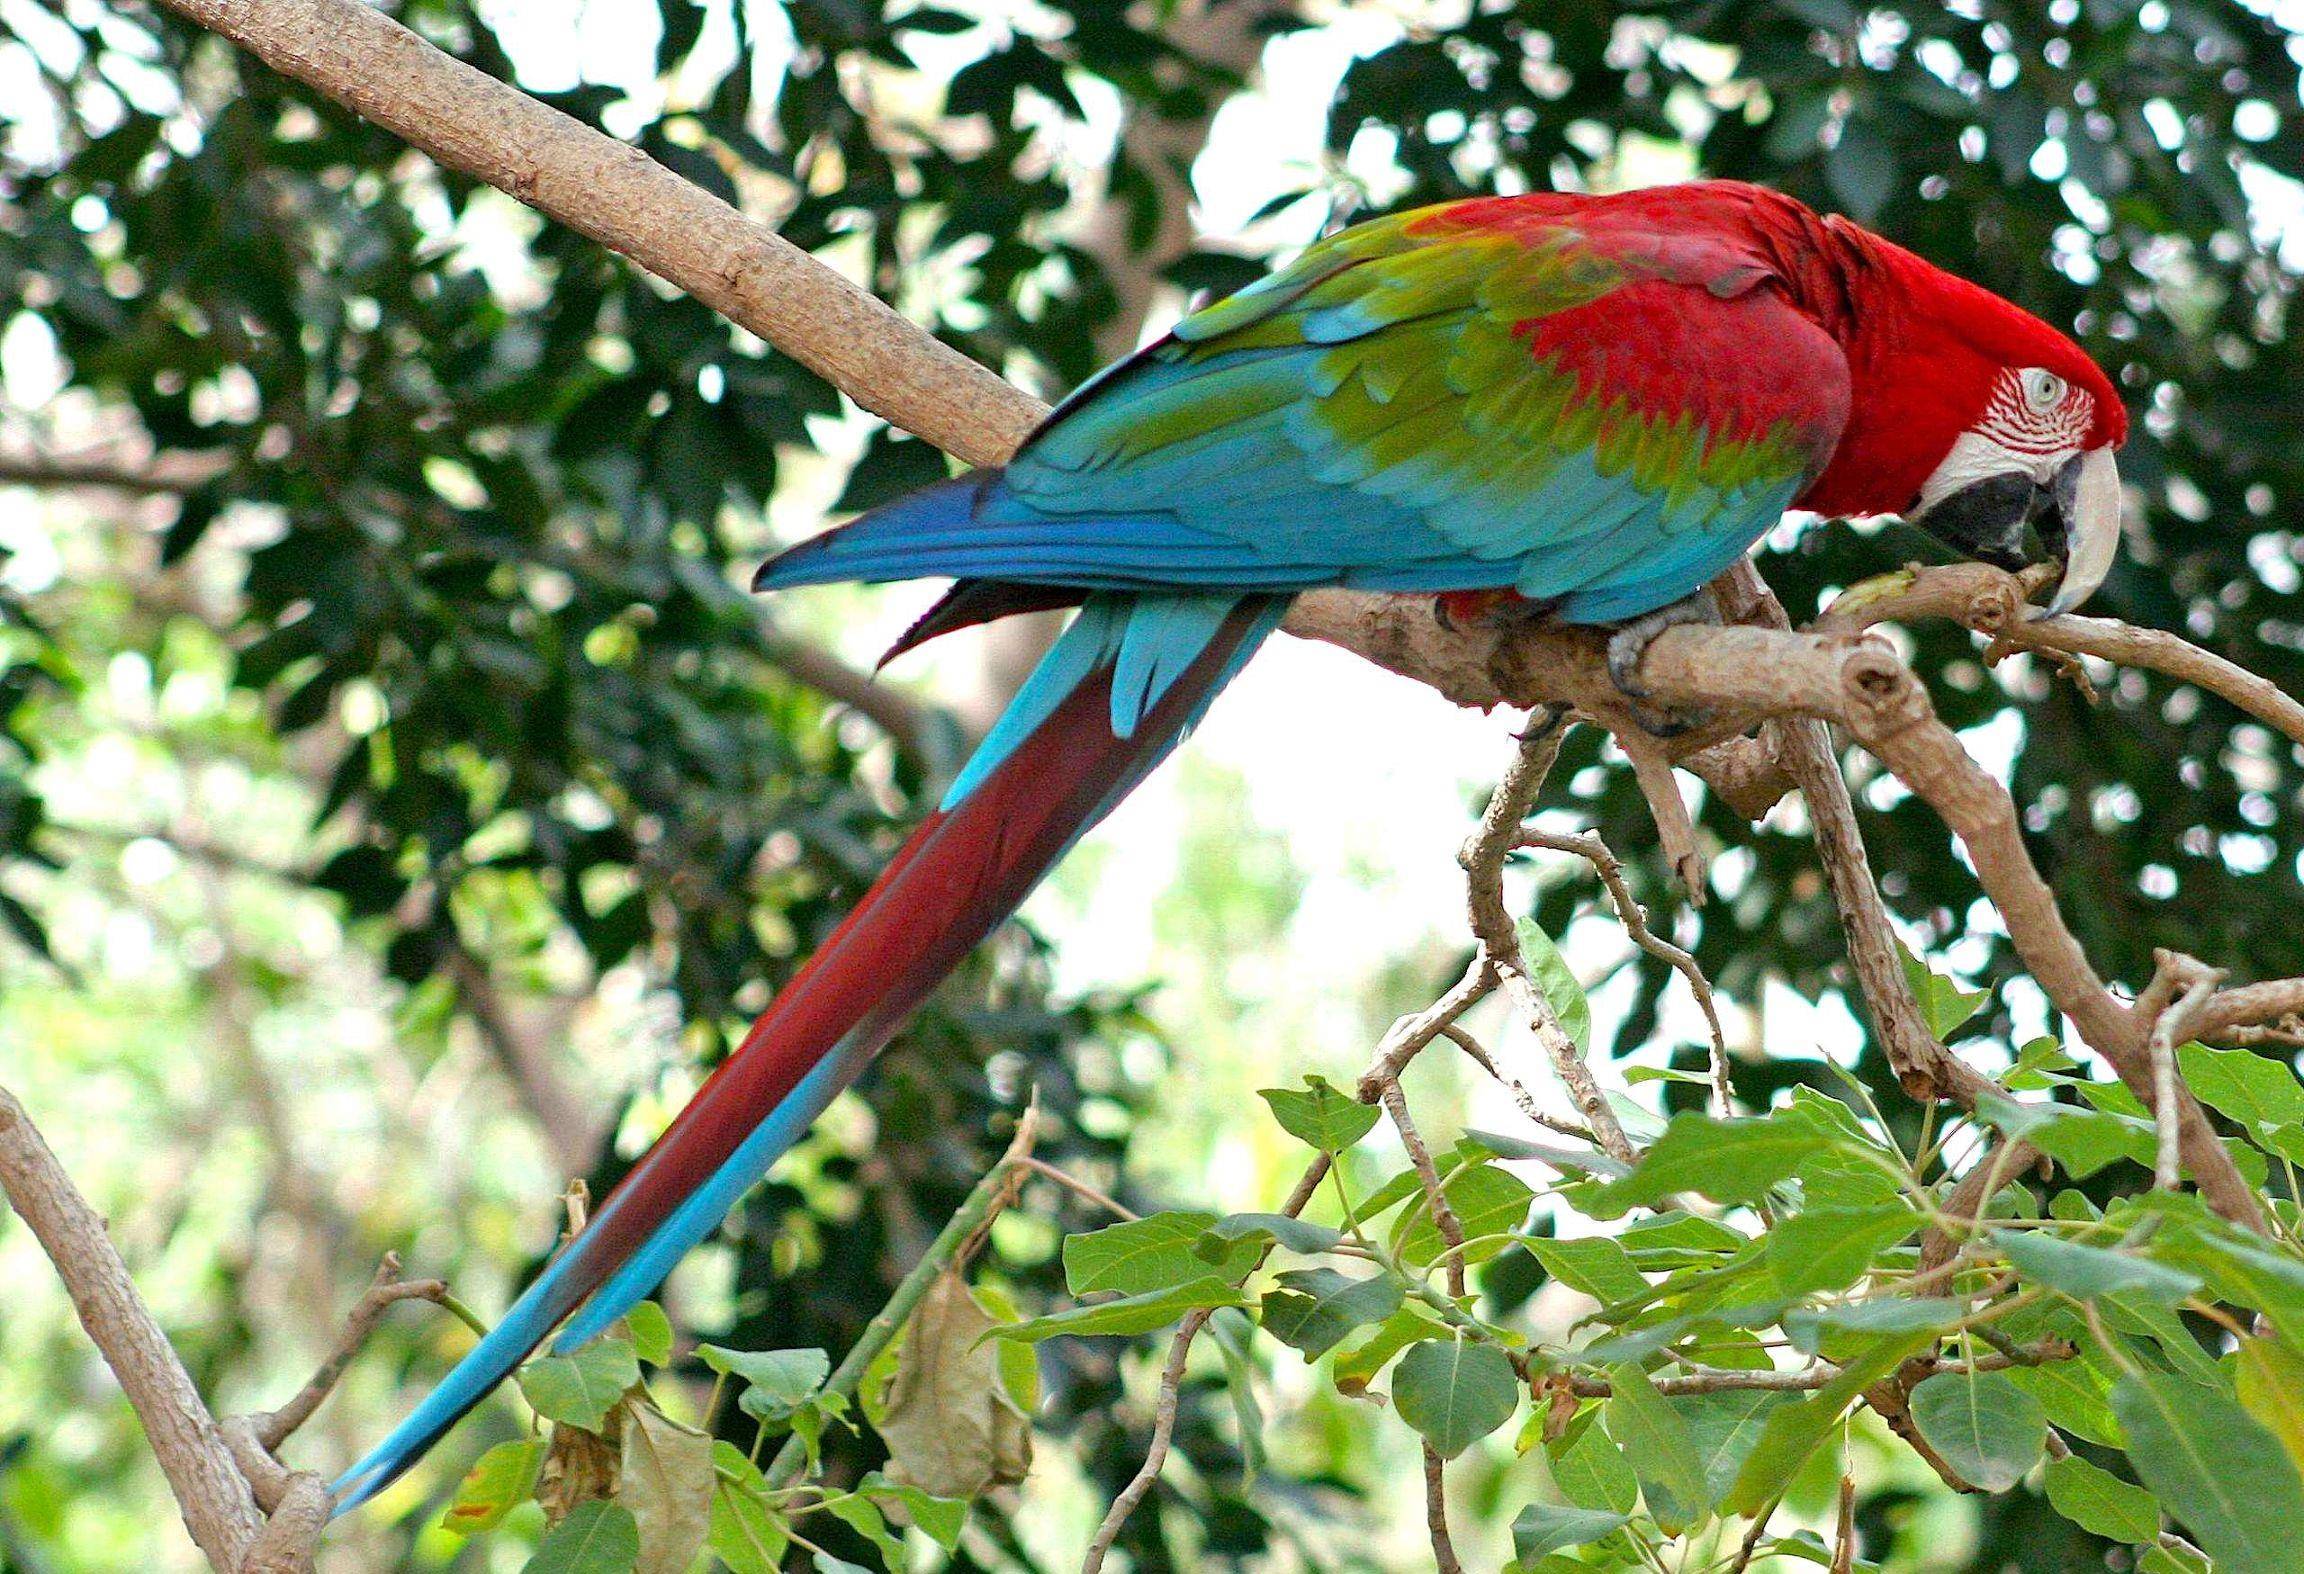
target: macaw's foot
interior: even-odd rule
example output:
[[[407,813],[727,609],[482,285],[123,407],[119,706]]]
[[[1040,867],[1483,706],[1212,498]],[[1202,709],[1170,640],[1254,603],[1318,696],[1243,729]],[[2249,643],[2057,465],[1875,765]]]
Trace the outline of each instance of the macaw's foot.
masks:
[[[1676,602],[1623,623],[1608,637],[1607,666],[1614,685],[1630,703],[1627,707],[1636,723],[1654,737],[1673,737],[1710,722],[1712,713],[1704,708],[1651,708],[1638,702],[1649,700],[1652,692],[1639,679],[1639,666],[1650,641],[1667,629],[1680,626],[1719,626],[1723,620],[1714,594],[1707,586]]]

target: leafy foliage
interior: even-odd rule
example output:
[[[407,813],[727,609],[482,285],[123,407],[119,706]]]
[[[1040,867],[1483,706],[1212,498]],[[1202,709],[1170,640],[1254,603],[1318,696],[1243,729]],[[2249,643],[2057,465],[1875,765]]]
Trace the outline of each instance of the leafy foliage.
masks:
[[[40,2],[40,47],[6,41],[56,115],[56,150],[0,171],[0,317],[38,322],[79,397],[203,477],[116,530],[77,584],[0,577],[0,970],[18,978],[89,866],[87,829],[39,787],[117,657],[230,690],[202,744],[296,786],[315,849],[284,874],[343,918],[408,1004],[405,1035],[434,1070],[486,1006],[473,975],[581,993],[629,969],[680,1033],[654,1060],[706,1060],[829,929],[931,791],[950,739],[891,743],[797,682],[737,586],[841,407],[807,372],[606,258],[161,15]],[[1962,1273],[2012,1272],[2034,1299],[1988,1318],[1947,1295],[1902,1296],[1947,1152],[1869,1047],[1855,1070],[1882,1117],[1854,1116],[1813,1059],[1739,1066],[1738,1094],[1768,1120],[1671,1125],[1630,1177],[1603,1163],[1538,1188],[1479,1139],[1439,1157],[1481,1289],[1470,1306],[1433,1303],[1445,1243],[1413,1173],[1371,1174],[1373,1111],[1315,1085],[1292,1108],[1351,1178],[1353,1206],[1314,1222],[1149,1212],[1161,1249],[1083,1262],[1072,1292],[1152,1299],[1050,1314],[1126,1326],[1227,1306],[1294,1333],[1354,1402],[1445,1343],[1591,1383],[1637,1368],[1698,1458],[1641,1477],[1594,1399],[1524,1435],[1564,1498],[1521,1511],[1513,1539],[1526,1565],[1608,1565],[1669,1516],[1692,1525],[1803,1481],[1861,1386],[1927,1350],[1970,1362],[1987,1330],[2076,1350],[2005,1378],[2084,1448],[1985,1514],[1979,1565],[2056,1566],[2051,1508],[2097,1537],[2142,1525],[2135,1473],[2180,1517],[2203,1513],[2178,1428],[2137,1409],[2165,1388],[2288,1446],[2304,1284],[2289,1246],[2250,1243],[2175,1204],[2133,1202],[2154,1133],[2123,1091],[2029,1059],[2001,1128],[2028,1132],[2070,1181],[2043,1197],[2012,1185]],[[1370,45],[1345,73],[1302,204],[1334,215],[1463,193],[1701,172],[1761,180],[1849,213],[2080,332],[2140,414],[2126,469],[2144,504],[2105,608],[2191,637],[2295,690],[2300,548],[2280,519],[2304,480],[2285,418],[2298,375],[2285,276],[2247,187],[2304,174],[2290,38],[2263,16],[2213,3],[1857,8],[1826,0],[1665,0],[1644,7],[1484,2]],[[1053,0],[1015,27],[947,6],[790,0],[775,21],[660,0],[653,67],[682,92],[653,106],[586,84],[546,96],[839,258],[972,355],[1057,390],[1093,371],[1122,301],[1066,212],[1087,180],[1060,149],[1101,96],[1189,120],[1239,85],[1157,25],[1178,9]],[[2089,954],[2133,984],[2162,943],[2300,972],[2296,761],[2212,699],[2126,674],[2094,704],[2019,662],[1988,672],[1956,633],[1916,636],[1948,718],[2003,740],[2036,854],[2067,889]],[[1030,1083],[1066,1121],[1065,1161],[1116,1174],[1143,1090],[1110,1044],[1139,1025],[1122,1005],[1053,1006],[1029,945],[1007,945],[956,982],[868,1084],[873,1151],[827,1141],[737,1220],[731,1349],[844,1350],[881,1304],[917,1219],[943,1217],[988,1157],[976,1135]],[[1705,833],[1741,849],[1700,913],[1635,859],[1637,893],[1734,1000],[1841,991],[1839,940],[1802,835],[1712,805]],[[1927,811],[1874,782],[1858,802],[1891,901],[1928,956],[1921,988],[1937,1033],[2014,1039],[2018,965]],[[1120,1545],[1139,1567],[1238,1566],[1287,1538],[1241,1488],[1248,1423],[1196,1381],[1176,1432],[1197,1490],[1156,1489]],[[1052,1342],[1038,1417],[1109,1491],[1132,1472],[1142,1444],[1110,1339]],[[2304,1101],[2278,1058],[2187,1046],[2182,1069],[2285,1197]],[[1771,1330],[1843,1371],[1833,1385],[1738,1412],[1664,1386],[1688,1361],[1735,1370]],[[740,1449],[718,1449],[709,1545],[731,1568],[777,1567],[789,1532]],[[1796,614],[1920,542],[1814,531],[1766,560]],[[786,1424],[862,1483],[880,1445],[771,1381],[713,1419],[731,1438]],[[1578,735],[1562,765],[1576,807],[1623,848],[1645,842],[1645,811],[1627,774]],[[1564,1023],[1590,1003],[1558,954],[1585,896],[1547,878],[1523,933]],[[416,0],[401,15],[483,70],[514,74],[504,38],[465,0]],[[839,488],[852,508],[938,473],[921,444],[875,437]],[[825,1557],[883,1558],[887,1522],[920,1509],[894,1487],[859,1489]],[[1538,1291],[1597,1303],[1575,1346],[1538,1351],[1511,1317]],[[1668,970],[1639,955],[1610,1052],[1656,1039]],[[1160,220],[1161,188],[1121,138],[1107,185],[1137,239]],[[1075,1264],[1001,1238],[989,1274],[1037,1305]],[[1256,261],[1200,248],[1168,269],[1179,287],[1237,287]],[[2223,1307],[2264,1313],[2278,1332],[2214,1354],[2201,1341]],[[936,59],[941,103],[893,117],[874,97]],[[244,1361],[255,1336],[222,1318],[202,1367]],[[60,1480],[47,1439],[25,1439],[12,1480]],[[1866,1502],[1867,1554],[1894,1540],[1892,1502]],[[402,1210],[351,1255],[416,1235]],[[1350,1487],[1300,1485],[1324,1513],[1348,1510]],[[499,1498],[525,1456],[488,1454]],[[662,1337],[635,1325],[636,1356],[659,1366]],[[650,1103],[648,1056],[618,1067]],[[1276,1356],[1259,1338],[1225,1382]],[[467,241],[506,232],[509,264]],[[1559,1238],[1568,1217],[1622,1230]]]

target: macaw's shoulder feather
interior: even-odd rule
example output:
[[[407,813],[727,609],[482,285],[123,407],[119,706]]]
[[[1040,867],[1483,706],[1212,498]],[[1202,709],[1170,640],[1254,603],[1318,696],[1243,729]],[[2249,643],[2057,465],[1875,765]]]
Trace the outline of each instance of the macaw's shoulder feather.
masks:
[[[1770,284],[1765,249],[1716,228],[1674,229],[1665,210],[1617,211],[1604,199],[1545,197],[1459,203],[1382,218],[1324,239],[1272,276],[1186,318],[1169,336],[1082,386],[1004,468],[947,485],[928,503],[901,502],[796,549],[767,570],[766,584],[941,575],[1105,588],[1301,589],[1333,584],[1396,592],[1510,588],[1584,622],[1628,617],[1683,596],[1734,561],[1825,465],[1848,413],[1849,375],[1837,343]]]

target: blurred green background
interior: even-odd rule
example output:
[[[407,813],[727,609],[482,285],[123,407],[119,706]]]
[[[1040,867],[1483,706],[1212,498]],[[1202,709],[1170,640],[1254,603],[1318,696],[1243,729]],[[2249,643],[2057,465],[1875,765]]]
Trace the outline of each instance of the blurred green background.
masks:
[[[24,1099],[100,1209],[206,1392],[224,1410],[276,1404],[307,1371],[384,1249],[492,1312],[549,1245],[561,1179],[607,1184],[861,888],[1030,655],[1030,633],[954,643],[886,680],[913,702],[894,729],[793,674],[864,668],[921,596],[819,591],[764,609],[739,587],[771,547],[943,470],[790,361],[601,252],[143,5],[0,0],[0,1078]],[[1672,2],[911,0],[412,0],[387,8],[448,50],[648,149],[1038,393],[1051,395],[1339,221],[1448,195],[1737,175],[1852,215],[2074,329],[2115,374],[2135,412],[2133,537],[2101,609],[2196,639],[2293,689],[2304,674],[2290,261],[2304,257],[2298,7],[2114,0],[1866,8],[1834,0]],[[682,1327],[728,1344],[844,1348],[990,1157],[1030,1088],[1062,1119],[1053,1157],[1135,1201],[1270,1208],[1295,1166],[1251,1092],[1310,1070],[1352,1075],[1387,1022],[1452,980],[1465,958],[1452,853],[1508,731],[1327,651],[1280,642],[1163,777],[1093,838],[671,1288]],[[2135,986],[2167,943],[2262,977],[2304,971],[2297,760],[2197,691],[2121,673],[2093,705],[2022,658],[1987,673],[1964,636],[1915,639],[1946,715],[2015,787],[2039,856],[2100,967]],[[1693,912],[1662,884],[1629,775],[1580,734],[1554,779],[1549,813],[1609,833],[1655,912],[1733,999],[1739,1090],[1755,1103],[1839,1059],[1906,1113],[1847,995],[1836,927],[1795,809],[1752,829],[1707,802],[1716,899]],[[1424,1564],[1410,1438],[1286,1362],[1270,1377],[1271,1467],[1247,1483],[1228,1402],[1196,1381],[1169,1473],[1121,1542],[1137,1568],[1392,1569]],[[27,1574],[194,1566],[141,1437],[23,1230],[0,1218],[0,1569]],[[960,1567],[1067,1568],[1149,1431],[1150,1352],[1100,1340],[1049,1347],[1039,1469],[1008,1517],[979,1516]],[[1856,764],[1875,865],[1911,942],[1996,997],[1968,1049],[1986,1063],[2051,1023],[1930,813]],[[1859,1511],[1864,1555],[1896,1570],[2104,1568],[2104,1552],[2026,1499],[1959,1501],[1881,1446]],[[1602,918],[1578,872],[1546,864],[1514,886],[1595,990],[1600,1041],[1622,1062],[1701,1064],[1686,996]],[[519,1566],[519,1536],[469,1548],[429,1526],[463,1462],[519,1421],[500,1401],[328,1553],[329,1569]],[[457,1327],[419,1308],[398,1311],[291,1457],[343,1465],[464,1347]],[[1799,617],[1832,588],[1926,551],[1914,535],[1786,528],[1763,565]],[[1048,1293],[1059,1231],[1097,1220],[1050,1187],[995,1232],[992,1271],[1029,1302]],[[1493,1564],[1526,1470],[1501,1441],[1461,1469],[1462,1546]],[[1427,1131],[1517,1117],[1435,1057],[1410,1077]],[[1517,1251],[1484,1270],[1501,1301],[1550,1293]]]

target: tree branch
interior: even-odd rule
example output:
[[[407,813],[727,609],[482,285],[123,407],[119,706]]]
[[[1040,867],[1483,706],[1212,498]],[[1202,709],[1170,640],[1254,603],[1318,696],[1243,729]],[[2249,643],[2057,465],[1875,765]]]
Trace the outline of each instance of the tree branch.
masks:
[[[106,1233],[105,1224],[76,1188],[14,1095],[0,1087],[0,1188],[41,1244],[70,1295],[80,1322],[133,1405],[195,1542],[219,1574],[236,1574],[264,1531],[264,1520],[223,1436]]]
[[[452,167],[505,192],[628,258],[807,365],[871,411],[974,464],[1000,461],[1045,414],[1039,402],[930,336],[802,251],[642,153],[453,58],[379,11],[354,0],[160,0],[168,9],[239,44],[285,76],[299,80]]]

